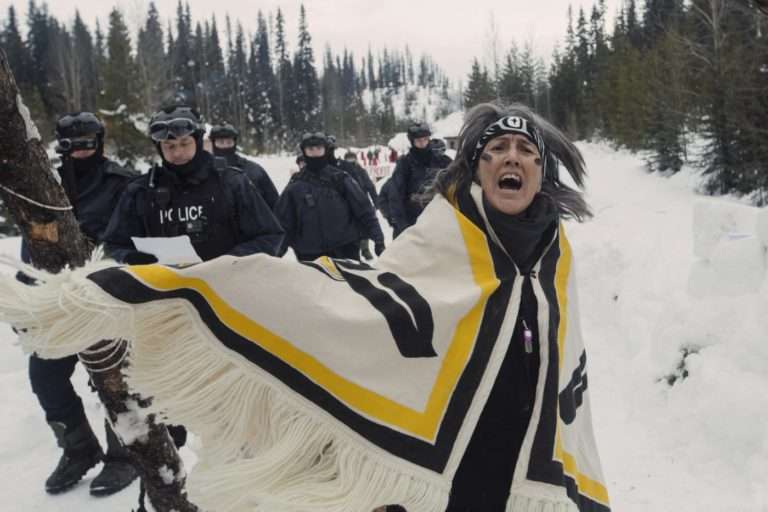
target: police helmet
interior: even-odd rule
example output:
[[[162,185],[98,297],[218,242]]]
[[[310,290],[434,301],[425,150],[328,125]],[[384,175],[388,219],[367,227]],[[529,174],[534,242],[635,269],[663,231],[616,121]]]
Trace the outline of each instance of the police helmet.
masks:
[[[212,127],[209,134],[209,138],[212,140],[229,138],[233,139],[237,141],[239,135],[239,131],[235,127],[228,123],[225,123],[220,125],[216,125]]]
[[[202,136],[204,131],[200,114],[193,108],[188,106],[174,105],[165,108],[152,115],[149,125],[149,133],[152,140],[158,143],[165,140],[177,139],[192,135],[201,142]]]
[[[413,123],[408,127],[407,132],[407,137],[412,144],[416,138],[427,137],[431,135],[431,131],[427,123]]]
[[[96,150],[103,153],[103,140],[105,132],[103,123],[91,112],[75,112],[66,114],[59,118],[56,123],[55,129],[55,133],[58,144],[55,150],[62,154],[67,154],[73,151],[82,150]],[[95,135],[95,138],[86,138],[86,137]]]
[[[440,156],[444,155],[447,149],[447,146],[444,140],[440,138],[432,138],[429,143],[429,146],[435,155]]]
[[[314,132],[312,133],[308,132],[303,135],[300,142],[300,149],[303,151],[305,148],[315,146],[322,146],[327,148],[329,145],[328,138],[325,133],[319,132]]]

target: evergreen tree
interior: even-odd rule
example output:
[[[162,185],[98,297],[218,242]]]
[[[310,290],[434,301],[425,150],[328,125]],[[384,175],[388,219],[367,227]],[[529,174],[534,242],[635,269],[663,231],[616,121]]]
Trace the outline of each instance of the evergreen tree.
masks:
[[[195,99],[194,68],[194,59],[192,53],[192,43],[191,20],[188,5],[186,10],[180,0],[177,5],[176,32],[176,38],[174,44],[171,63],[173,74],[173,82],[177,98],[194,103]]]
[[[280,132],[279,137],[285,146],[292,128],[291,124],[291,120],[289,116],[291,111],[289,90],[293,85],[292,77],[293,73],[292,67],[288,55],[288,49],[285,32],[285,24],[283,14],[278,7],[276,18],[275,53],[276,61],[275,65],[276,71],[276,78],[278,98],[278,103],[276,124],[280,127]]]
[[[192,38],[192,50],[194,57],[192,69],[192,76],[195,93],[195,103],[200,112],[205,118],[209,118],[209,111],[208,98],[204,89],[204,85],[207,78],[208,70],[206,60],[206,45],[211,33],[205,33],[202,24],[198,21],[195,25],[195,29]]]
[[[137,57],[138,89],[140,97],[140,103],[142,111],[147,113],[154,112],[160,107],[168,93],[167,71],[166,73],[167,61],[164,46],[164,36],[159,15],[155,3],[151,1],[144,26],[139,30],[137,42]]]
[[[41,101],[42,110],[46,118],[53,119],[57,112],[57,106],[54,99],[55,92],[51,78],[53,68],[55,64],[52,42],[52,35],[53,31],[46,5],[39,9],[34,0],[30,0],[27,15],[28,32],[27,39],[27,46],[30,52],[30,69],[28,75],[31,82],[34,86]]]
[[[129,111],[133,111],[137,103],[134,87],[137,82],[134,64],[131,53],[131,45],[129,32],[121,12],[115,7],[109,14],[109,29],[107,37],[107,50],[109,56],[104,74],[104,106],[110,110],[116,110],[124,104]]]
[[[79,109],[89,110],[92,111],[96,108],[97,102],[98,88],[96,68],[96,56],[94,52],[94,48],[93,39],[88,29],[80,16],[79,11],[76,11],[72,34],[73,36],[73,49],[74,57],[77,62],[77,70],[76,74],[80,85]]]
[[[245,38],[242,25],[238,22],[235,32],[234,38],[231,38],[228,66],[227,82],[229,86],[228,96],[229,100],[228,119],[241,133],[245,133],[248,114],[246,106],[246,88],[245,84],[248,72],[247,65],[247,56],[245,46]]]
[[[475,58],[472,66],[472,70],[469,76],[466,90],[464,92],[464,106],[466,110],[480,103],[491,101],[496,97],[496,92],[493,84],[489,76],[487,69],[481,67],[478,60]]]
[[[293,98],[290,117],[294,122],[290,125],[297,131],[312,130],[317,126],[319,115],[319,83],[315,66],[305,8],[302,3],[300,9],[298,43],[294,57],[293,66],[294,79]]]
[[[225,119],[227,88],[228,87],[225,69],[224,58],[219,35],[216,18],[213,17],[210,24],[210,28],[209,37],[206,42],[205,47],[206,55],[204,59],[206,72],[205,73],[205,80],[203,84],[203,91],[208,119]]]
[[[629,42],[634,48],[639,49],[643,46],[643,30],[639,20],[636,0],[629,0],[626,9],[625,20],[626,18],[626,32]]]
[[[28,73],[31,71],[31,56],[26,45],[22,39],[18,24],[15,7],[12,4],[8,9],[8,16],[2,32],[2,46],[7,56],[10,67],[14,74],[17,83],[22,91],[27,91],[31,86],[31,78]]]
[[[374,64],[373,55],[370,46],[368,47],[367,62],[367,77],[368,85],[371,90],[376,90],[378,86],[374,70]]]
[[[272,64],[268,27],[265,18],[260,10],[257,17],[257,29],[251,54],[250,75],[249,103],[253,111],[253,130],[254,142],[259,151],[280,149],[276,125],[278,102],[277,86]]]

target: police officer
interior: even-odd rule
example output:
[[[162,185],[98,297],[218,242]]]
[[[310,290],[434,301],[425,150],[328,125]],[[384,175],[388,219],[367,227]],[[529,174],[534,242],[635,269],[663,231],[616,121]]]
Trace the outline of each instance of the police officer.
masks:
[[[358,164],[356,154],[351,151],[347,151],[344,155],[344,159],[336,159],[337,167],[351,175],[356,181],[360,187],[369,198],[374,206],[378,203],[378,195],[375,187],[367,171]]]
[[[239,169],[215,164],[221,162],[203,149],[203,127],[199,113],[187,106],[174,105],[155,113],[150,120],[149,132],[162,159],[162,165],[153,167],[150,172],[130,183],[117,206],[104,235],[108,253],[118,260],[130,264],[144,264],[158,261],[154,255],[136,251],[131,237],[167,237],[188,235],[197,254],[205,261],[227,254],[242,256],[258,253],[277,254],[283,237],[283,231],[270,209],[247,176]]]
[[[367,171],[357,164],[357,159],[354,152],[349,151],[345,154],[343,159],[337,158],[335,152],[337,150],[336,139],[333,135],[328,135],[329,149],[329,161],[331,165],[345,172],[354,178],[367,197],[369,197],[375,211],[378,199],[376,189]],[[369,243],[367,238],[360,239],[360,251],[364,259],[371,260],[373,257],[369,248]]]
[[[436,157],[439,169],[443,169],[448,167],[452,161],[450,157],[446,155],[447,147],[445,140],[441,138],[431,138],[429,144],[430,148]]]
[[[218,157],[224,157],[229,166],[236,167],[244,171],[254,184],[269,207],[273,210],[278,199],[278,192],[270,177],[262,166],[241,156],[237,152],[237,141],[239,134],[238,130],[231,125],[225,124],[213,126],[209,134],[209,138],[212,143],[213,154]]]
[[[438,171],[442,168],[443,164],[429,146],[431,132],[427,123],[417,123],[410,126],[406,132],[411,145],[409,153],[399,158],[392,175],[388,189],[388,199],[389,211],[393,226],[393,236],[397,236],[408,227],[414,224],[424,208],[420,198],[425,189],[433,180]]]
[[[46,492],[53,494],[63,492],[79,482],[88,470],[103,459],[104,465],[100,473],[90,484],[90,494],[100,496],[110,495],[129,485],[138,475],[129,461],[125,450],[106,421],[107,450],[105,455],[86,417],[82,402],[70,382],[78,359],[76,355],[59,359],[42,359],[32,355],[29,362],[29,375],[33,391],[36,395],[63,453],[55,469],[45,482]],[[56,124],[57,151],[61,156],[62,165],[57,169],[64,189],[72,205],[82,233],[93,245],[100,241],[114,206],[129,181],[139,174],[126,169],[104,157],[104,126],[96,116],[89,112],[75,112],[59,118]],[[26,242],[22,240],[22,261],[31,262]]]
[[[292,177],[281,196],[276,209],[277,215],[286,231],[285,246],[291,246],[299,260],[312,260],[323,255],[340,258],[359,259],[359,239],[364,238],[374,239],[376,255],[380,255],[384,249],[384,238],[372,205],[355,181],[350,175],[330,165],[329,160],[328,140],[324,133],[306,133],[302,138],[300,146],[305,162],[303,169]]]

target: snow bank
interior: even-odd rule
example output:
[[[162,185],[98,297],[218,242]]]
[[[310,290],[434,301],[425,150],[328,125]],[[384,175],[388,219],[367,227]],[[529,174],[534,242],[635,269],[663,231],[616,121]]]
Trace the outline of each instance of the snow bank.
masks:
[[[762,512],[768,510],[768,297],[765,281],[766,212],[724,199],[703,197],[693,193],[702,178],[690,167],[669,178],[647,173],[639,157],[595,144],[581,144],[590,171],[588,199],[596,214],[591,222],[567,226],[574,248],[585,340],[587,344],[595,427],[614,510],[624,512],[714,512],[729,511]]]
[[[768,244],[768,238],[764,232],[762,237],[758,227],[758,219],[764,218],[764,212],[757,208],[723,200],[703,199],[695,203],[693,224],[694,242],[694,253],[699,259],[690,270],[689,291],[692,296],[738,295],[758,292],[765,278],[765,255]]]

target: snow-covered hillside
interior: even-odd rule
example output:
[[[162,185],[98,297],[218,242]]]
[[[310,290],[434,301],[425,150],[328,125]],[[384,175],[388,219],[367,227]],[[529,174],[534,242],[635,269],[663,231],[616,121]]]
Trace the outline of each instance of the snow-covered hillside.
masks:
[[[728,200],[701,197],[692,192],[698,180],[688,169],[668,179],[645,173],[640,158],[595,144],[581,144],[590,170],[589,197],[596,218],[584,224],[571,223],[567,229],[575,254],[583,332],[590,359],[588,363],[596,434],[615,512],[768,512],[768,284],[764,249],[768,243],[768,219],[757,210]],[[0,326],[0,409],[0,511],[121,511],[135,509],[137,485],[106,499],[90,498],[87,484],[96,471],[72,491],[52,498],[43,492],[43,481],[57,460],[58,450],[26,381],[26,361],[7,326]],[[282,189],[295,165],[292,158],[258,158]],[[91,422],[102,437],[100,409],[81,372],[76,376]],[[0,240],[0,252],[16,254],[18,239]],[[182,454],[190,464],[195,456],[187,447]]]

